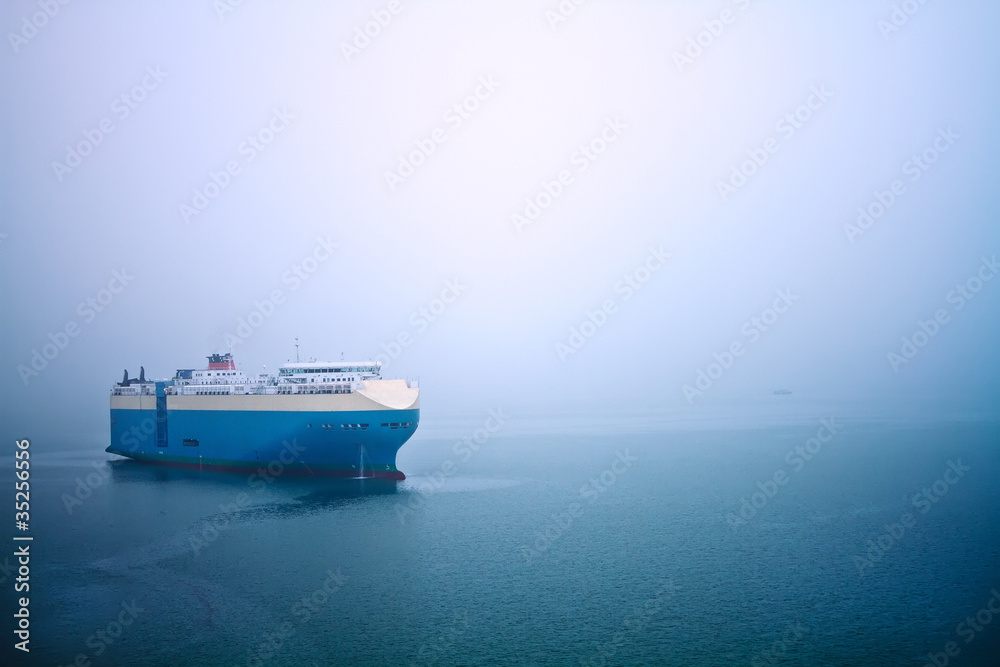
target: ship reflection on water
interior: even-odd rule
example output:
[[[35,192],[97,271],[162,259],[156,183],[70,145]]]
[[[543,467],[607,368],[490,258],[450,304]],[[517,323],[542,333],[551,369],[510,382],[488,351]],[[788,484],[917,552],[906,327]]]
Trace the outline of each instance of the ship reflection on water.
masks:
[[[264,469],[248,474],[189,469],[146,464],[130,460],[106,462],[110,475],[109,479],[113,486],[127,487],[131,485],[154,487],[190,486],[193,493],[203,492],[208,495],[222,493],[233,496],[231,502],[219,504],[223,511],[259,509],[261,503],[298,514],[304,509],[332,508],[350,501],[367,497],[390,496],[399,493],[398,481],[374,478],[333,478],[320,476],[312,477],[297,475],[271,475]]]

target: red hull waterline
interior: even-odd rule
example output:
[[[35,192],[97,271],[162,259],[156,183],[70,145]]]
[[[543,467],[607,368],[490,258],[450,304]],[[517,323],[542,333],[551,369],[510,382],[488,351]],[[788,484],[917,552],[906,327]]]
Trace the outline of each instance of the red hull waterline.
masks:
[[[299,477],[318,477],[348,479],[370,479],[400,481],[406,479],[405,474],[399,471],[364,470],[360,476],[354,470],[344,470],[297,468],[285,466],[278,474],[268,473],[272,478],[284,475]],[[246,473],[256,473],[263,470],[267,474],[267,466],[241,466],[193,463],[173,461],[164,461],[127,457],[139,463],[156,466],[217,472]]]

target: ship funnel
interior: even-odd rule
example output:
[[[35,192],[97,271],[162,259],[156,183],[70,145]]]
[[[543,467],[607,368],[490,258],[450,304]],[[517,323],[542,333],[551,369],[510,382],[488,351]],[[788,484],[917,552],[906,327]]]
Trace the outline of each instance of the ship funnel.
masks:
[[[144,367],[140,365],[140,375],[139,380],[140,384],[145,382],[144,371]]]
[[[129,384],[128,372],[125,368],[122,382],[122,386],[128,386]]]

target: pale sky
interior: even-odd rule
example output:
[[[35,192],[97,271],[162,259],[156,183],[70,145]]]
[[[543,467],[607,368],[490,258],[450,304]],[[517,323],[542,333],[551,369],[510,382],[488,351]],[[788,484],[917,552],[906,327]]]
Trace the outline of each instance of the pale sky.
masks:
[[[4,438],[38,433],[97,434],[107,430],[107,392],[124,370],[163,378],[231,348],[242,368],[254,373],[294,358],[296,336],[304,357],[366,359],[387,353],[386,377],[420,377],[424,415],[507,405],[538,409],[579,406],[611,411],[630,406],[684,408],[769,397],[776,388],[817,399],[937,397],[996,406],[999,393],[1000,282],[991,263],[1000,250],[996,177],[1000,6],[991,2],[908,3],[862,2],[525,2],[276,2],[21,2],[0,5],[1,152],[0,211],[2,426]],[[694,395],[700,372],[717,375]]]

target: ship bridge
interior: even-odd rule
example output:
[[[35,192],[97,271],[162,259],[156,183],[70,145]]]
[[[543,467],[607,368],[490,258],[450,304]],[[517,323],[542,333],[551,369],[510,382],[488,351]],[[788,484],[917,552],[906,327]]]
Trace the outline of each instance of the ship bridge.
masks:
[[[278,393],[350,393],[361,388],[364,381],[381,379],[380,372],[381,362],[334,362],[313,361],[307,362],[286,363],[279,368],[278,383]]]
[[[278,375],[268,374],[251,375],[237,369],[231,353],[209,355],[207,369],[179,369],[173,378],[162,382],[164,395],[197,395],[350,394],[371,388],[370,381],[381,381],[381,361],[316,361],[287,363],[280,366]],[[152,382],[126,381],[114,387],[114,395],[152,395],[155,389]],[[416,389],[417,381],[403,382],[405,388]]]

